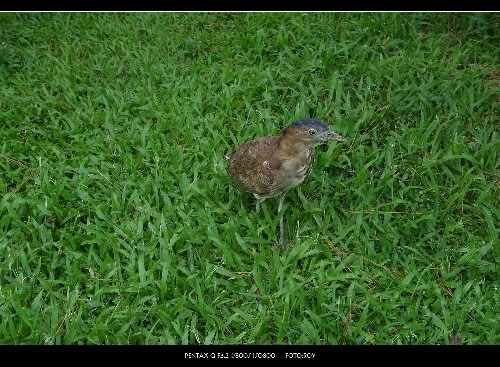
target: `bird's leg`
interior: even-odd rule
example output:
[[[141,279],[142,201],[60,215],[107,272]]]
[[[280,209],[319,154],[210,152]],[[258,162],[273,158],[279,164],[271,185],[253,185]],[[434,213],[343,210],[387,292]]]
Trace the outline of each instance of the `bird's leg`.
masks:
[[[261,203],[265,200],[265,196],[264,198],[259,195],[254,193],[254,196],[256,200],[256,212],[258,212],[260,211],[260,207]]]
[[[284,224],[284,216],[281,216],[280,221],[280,235],[279,244],[282,250],[283,249],[285,248],[285,243]],[[280,213],[283,207],[284,201],[284,196],[286,195],[282,195],[279,200],[278,213]]]

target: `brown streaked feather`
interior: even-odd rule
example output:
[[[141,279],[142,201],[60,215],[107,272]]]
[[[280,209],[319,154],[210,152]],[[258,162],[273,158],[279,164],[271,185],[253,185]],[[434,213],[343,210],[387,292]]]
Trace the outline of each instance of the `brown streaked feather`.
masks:
[[[270,158],[277,149],[278,137],[264,137],[245,143],[232,153],[228,168],[231,177],[235,183],[253,193],[261,194],[265,194],[269,192],[271,188],[275,186],[275,170],[280,167],[276,167],[281,164],[275,160]],[[267,161],[267,165],[263,163]]]

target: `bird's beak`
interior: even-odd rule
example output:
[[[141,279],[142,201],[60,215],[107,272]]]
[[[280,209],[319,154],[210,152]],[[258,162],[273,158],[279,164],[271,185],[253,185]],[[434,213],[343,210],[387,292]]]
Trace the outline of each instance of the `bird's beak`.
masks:
[[[326,132],[320,136],[320,140],[323,141],[330,141],[332,140],[342,142],[347,140],[342,136],[332,131],[328,131]]]

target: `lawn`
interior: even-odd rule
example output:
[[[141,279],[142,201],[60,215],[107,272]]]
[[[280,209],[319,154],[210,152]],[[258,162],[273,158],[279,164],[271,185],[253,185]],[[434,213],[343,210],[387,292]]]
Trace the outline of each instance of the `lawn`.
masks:
[[[482,13],[0,13],[0,344],[449,344],[500,344],[499,150],[500,14]],[[235,187],[227,176],[224,155],[247,140],[273,134],[302,117],[316,117],[347,138],[347,143],[319,146],[313,171],[303,184],[287,194],[284,211],[277,214],[278,199],[267,199],[257,214],[253,196]],[[280,215],[285,215],[289,244],[283,252],[277,244]]]

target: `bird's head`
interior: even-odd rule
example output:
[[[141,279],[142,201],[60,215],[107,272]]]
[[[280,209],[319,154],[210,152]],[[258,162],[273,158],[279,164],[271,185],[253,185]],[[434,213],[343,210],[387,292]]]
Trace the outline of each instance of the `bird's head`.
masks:
[[[332,131],[321,121],[314,119],[303,119],[293,123],[281,131],[281,139],[284,139],[293,141],[307,145],[314,145],[329,141],[337,141],[341,142],[346,140],[344,137]]]

